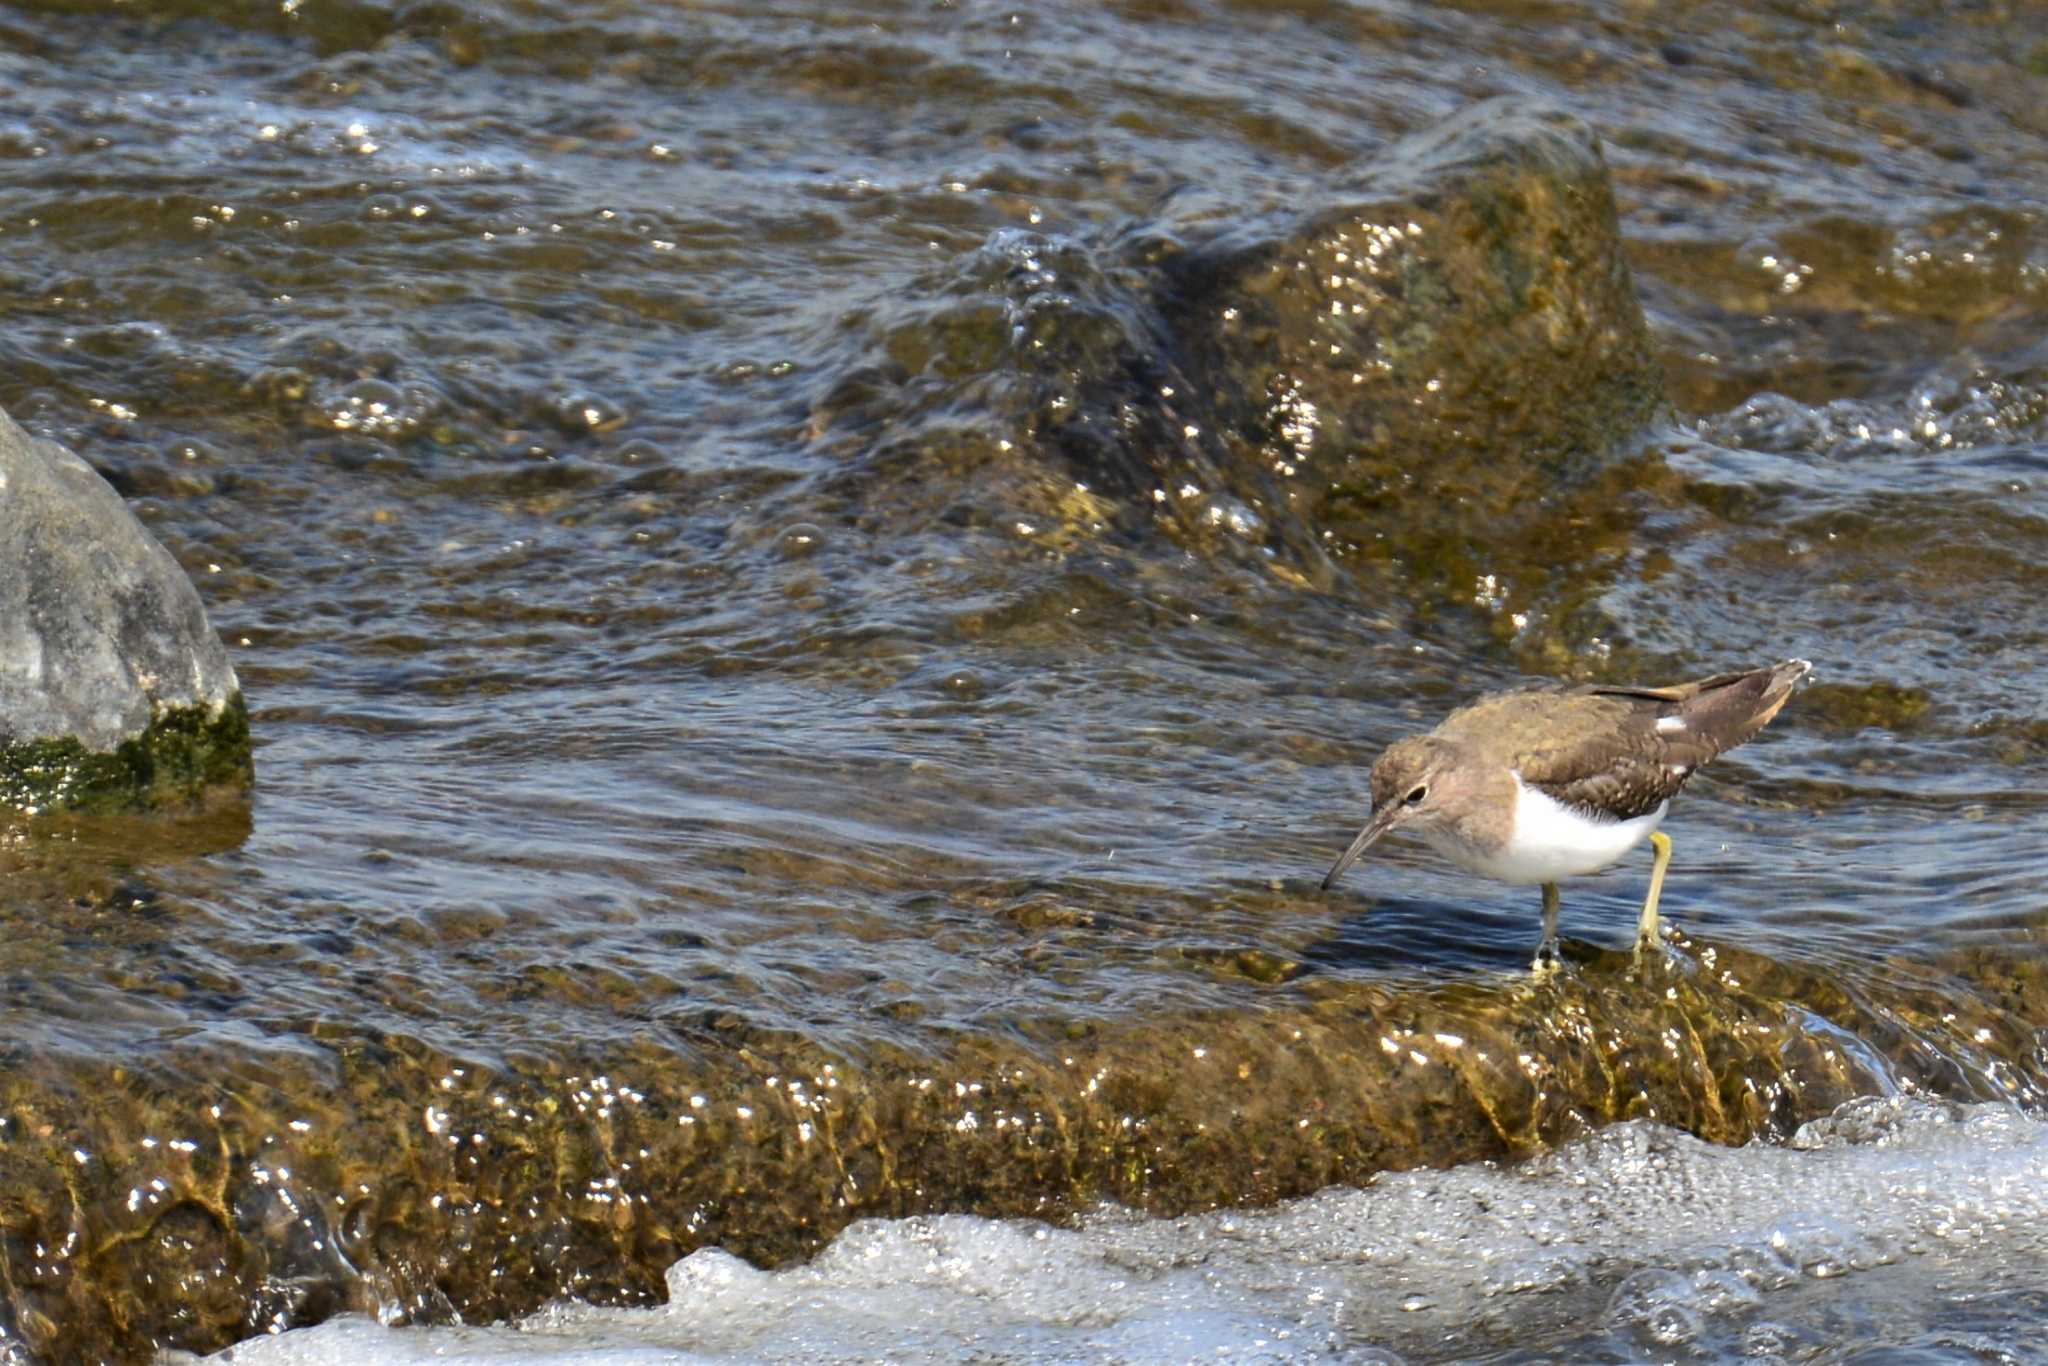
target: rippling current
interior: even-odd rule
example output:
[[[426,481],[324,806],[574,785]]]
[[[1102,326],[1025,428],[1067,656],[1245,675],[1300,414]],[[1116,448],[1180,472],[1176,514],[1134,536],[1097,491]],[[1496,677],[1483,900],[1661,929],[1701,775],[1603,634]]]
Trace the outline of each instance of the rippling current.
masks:
[[[201,1349],[349,1310],[424,1324],[526,1312],[553,1295],[645,1303],[696,1277],[766,1307],[793,1293],[704,1260],[714,1245],[771,1263],[819,1249],[883,1187],[888,1215],[1071,1215],[1105,1195],[1161,1215],[1300,1195],[1395,1159],[1450,1163],[1545,1148],[1616,1118],[1778,1141],[1855,1093],[1923,1091],[2026,1110],[2041,1101],[2048,612],[2048,48],[2020,10],[1943,7],[1298,4],[418,5],[0,5],[0,406],[100,467],[194,577],[249,693],[259,781],[249,808],[176,819],[11,827],[0,847],[0,1102],[9,1301],[0,1342]],[[1559,104],[1600,136],[1671,407],[1591,486],[1545,496],[1537,533],[1389,493],[1400,534],[1332,540],[1290,500],[1328,478],[1301,432],[1260,508],[1202,475],[1128,489],[1005,424],[1033,316],[1126,327],[1131,246],[1264,231],[1319,202],[1396,138],[1497,95]],[[1764,737],[1702,774],[1674,806],[1665,914],[1685,932],[1670,993],[1704,1042],[1696,1112],[1624,1097],[1473,1138],[1418,1108],[1362,1136],[1303,1099],[1363,1082],[1348,1062],[1280,1087],[1280,1031],[1435,1019],[1417,1038],[1516,1034],[1602,1055],[1602,1003],[1658,1019],[1665,985],[1619,985],[1644,866],[1569,884],[1562,929],[1586,985],[1522,995],[1537,902],[1392,841],[1331,895],[1314,884],[1361,818],[1378,749],[1476,693],[1530,676],[1665,681],[1800,654],[1818,674]],[[1148,1163],[985,1168],[925,1134],[993,1121],[971,1098],[1033,1068],[1031,1122],[1072,1139],[1098,1088],[1056,1080],[1089,1047],[1121,1069],[1102,1122],[1182,1124]],[[847,1122],[816,1204],[778,1185],[823,1122],[746,1097],[868,1067],[927,1086]],[[635,1218],[633,1190],[677,1190],[702,1174],[646,1161],[648,1130],[718,1122],[716,1202]],[[1778,1079],[1714,1071],[1721,1028],[1795,1031]],[[197,1307],[138,1340],[121,1305],[174,1262]],[[1352,1157],[1270,1157],[1297,1120]],[[2019,1342],[2039,1307],[2016,1298],[1981,1331]],[[1750,1351],[1700,1312],[1688,1352]],[[1920,1156],[1935,1183],[1975,1160],[1943,1142]],[[473,1181],[432,1155],[474,1129]],[[1926,1333],[1857,1316],[1872,1350]],[[1541,1045],[1500,1084],[1542,1093]],[[1205,1049],[1246,1059],[1221,1081],[1189,1069]],[[1389,1340],[1338,1315],[1333,1343]]]

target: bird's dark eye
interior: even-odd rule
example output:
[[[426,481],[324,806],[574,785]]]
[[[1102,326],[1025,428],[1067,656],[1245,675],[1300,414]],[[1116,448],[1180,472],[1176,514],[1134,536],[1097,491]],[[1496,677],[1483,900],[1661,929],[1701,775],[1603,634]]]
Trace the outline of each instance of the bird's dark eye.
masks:
[[[1427,792],[1427,786],[1419,786],[1409,792],[1405,799],[1405,804],[1412,806],[1418,805],[1425,799]]]

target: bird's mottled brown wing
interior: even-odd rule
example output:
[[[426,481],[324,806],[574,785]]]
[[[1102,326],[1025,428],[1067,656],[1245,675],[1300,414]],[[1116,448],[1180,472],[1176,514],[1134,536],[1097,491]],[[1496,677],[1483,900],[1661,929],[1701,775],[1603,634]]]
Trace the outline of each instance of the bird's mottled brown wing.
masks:
[[[1517,767],[1524,781],[1565,805],[1626,820],[1645,815],[1676,795],[1695,770],[1718,752],[1711,743],[1696,735],[1658,733],[1656,721],[1676,710],[1671,703],[1645,697],[1602,697],[1605,725],[1598,735],[1556,736],[1557,743],[1525,751]]]
[[[1574,689],[1498,695],[1468,709],[1475,719],[1489,711],[1495,733],[1511,735],[1509,761],[1526,782],[1564,804],[1625,819],[1647,814],[1675,795],[1698,768],[1722,752],[1751,738],[1782,708],[1795,682],[1809,670],[1803,660],[1767,668],[1738,672],[1668,688],[1631,688],[1594,685]]]
[[[1592,753],[1582,750],[1546,751],[1531,755],[1521,772],[1524,781],[1565,805],[1621,820],[1646,815],[1677,794],[1704,758],[1690,762],[1642,753],[1618,753],[1611,748]]]

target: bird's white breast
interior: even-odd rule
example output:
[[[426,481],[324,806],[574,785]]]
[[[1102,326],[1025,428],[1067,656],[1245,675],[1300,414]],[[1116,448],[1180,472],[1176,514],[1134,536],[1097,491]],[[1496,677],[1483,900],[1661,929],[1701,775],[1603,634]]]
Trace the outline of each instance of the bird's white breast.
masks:
[[[1510,883],[1535,884],[1587,874],[1609,866],[1638,845],[1657,829],[1668,809],[1668,800],[1642,816],[1625,820],[1589,816],[1564,805],[1527,784],[1516,774],[1516,810],[1510,836],[1497,851],[1486,852],[1467,847],[1440,850],[1477,873]]]

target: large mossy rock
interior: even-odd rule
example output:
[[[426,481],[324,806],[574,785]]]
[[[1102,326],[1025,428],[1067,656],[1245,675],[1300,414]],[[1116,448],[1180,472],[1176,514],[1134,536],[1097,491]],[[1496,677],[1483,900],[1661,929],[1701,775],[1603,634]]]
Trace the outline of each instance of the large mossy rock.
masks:
[[[1455,496],[1493,518],[1510,513],[1556,487],[1581,480],[1657,413],[1663,384],[1620,239],[1610,179],[1594,133],[1574,117],[1553,107],[1503,99],[1485,102],[1391,146],[1358,172],[1350,188],[1278,232],[1231,234],[1177,262],[1181,330],[1215,407],[1249,426],[1301,481],[1317,519],[1406,489],[1437,500]]]
[[[0,411],[0,815],[55,809],[162,805],[248,785],[252,769],[246,713],[236,675],[185,571],[136,519],[116,492],[78,456],[57,443],[31,437]]]
[[[566,1295],[608,1304],[658,1301],[666,1268],[695,1249],[717,1245],[765,1266],[812,1254],[855,1219],[947,1212],[1068,1220],[1108,1202],[1163,1215],[1295,1197],[1392,1169],[1523,1157],[1624,1119],[1653,1119],[1720,1143],[1784,1137],[1856,1096],[1903,1093],[2038,1105],[2048,1086],[2048,961],[2028,942],[1919,965],[1910,983],[1852,985],[1727,944],[1679,940],[1679,960],[1596,952],[1556,976],[1400,986],[1308,974],[1263,1010],[1146,1012],[1116,1021],[1055,1020],[921,1050],[872,1041],[857,1050],[707,1012],[594,1052],[542,1049],[448,1051],[360,1020],[269,1018],[264,1039],[200,1030],[156,1047],[146,1070],[51,1049],[0,1048],[0,1360],[18,1343],[34,1361],[149,1361],[164,1347],[208,1352],[265,1329],[313,1323],[342,1310],[431,1321],[506,1319]]]
[[[1293,579],[1386,568],[1383,590],[1419,604],[1470,604],[1475,578],[1513,579],[1521,603],[1549,606],[1544,580],[1583,559],[1586,517],[1624,516],[1639,437],[1665,410],[1661,369],[1620,238],[1611,179],[1594,132],[1568,113],[1541,103],[1506,98],[1478,104],[1365,160],[1310,202],[1255,219],[1236,214],[1224,191],[1183,196],[1109,245],[1005,231],[932,286],[950,300],[887,339],[895,384],[863,379],[817,416],[820,429],[856,449],[881,427],[915,434],[917,393],[936,403],[920,460],[895,461],[929,484],[934,470],[973,469],[977,498],[1073,528],[1159,522],[1181,543],[1209,550],[1248,545]],[[942,365],[985,373],[971,392],[993,410],[989,430],[1023,438],[995,454],[957,439],[959,388]],[[1023,469],[1053,477],[1037,501]]]

